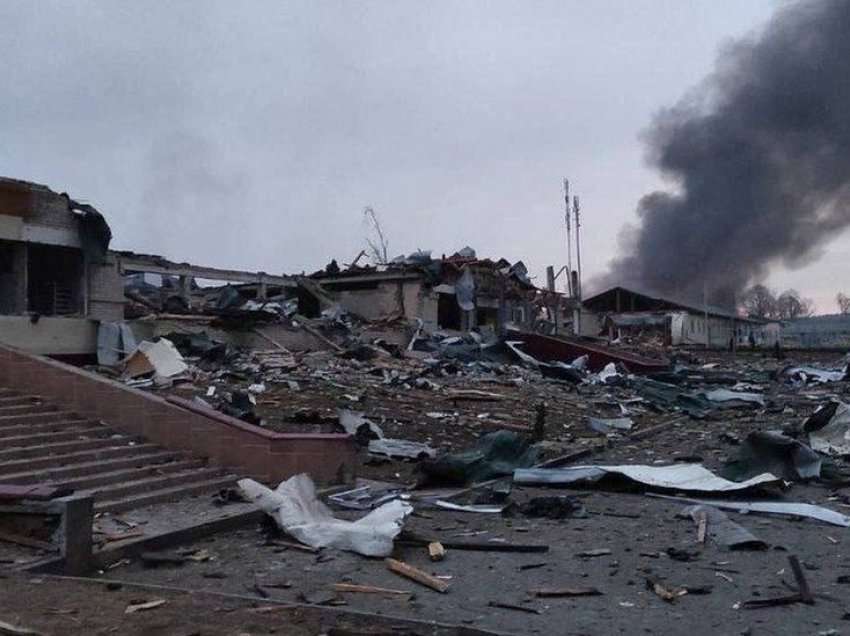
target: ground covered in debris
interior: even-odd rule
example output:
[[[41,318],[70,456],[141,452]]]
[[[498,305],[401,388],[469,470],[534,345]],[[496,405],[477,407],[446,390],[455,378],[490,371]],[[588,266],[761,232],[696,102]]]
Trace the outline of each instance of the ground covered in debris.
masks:
[[[395,557],[448,581],[448,591],[443,595],[391,573],[381,559],[370,559],[351,553],[327,550],[316,553],[292,547],[267,526],[251,527],[178,548],[170,554],[202,555],[204,560],[187,559],[179,565],[135,559],[103,573],[103,578],[146,582],[292,601],[343,606],[387,616],[406,616],[511,633],[585,634],[607,632],[634,633],[637,625],[647,633],[820,633],[844,633],[850,618],[847,581],[850,575],[847,530],[807,521],[747,516],[738,519],[771,547],[762,551],[728,551],[711,544],[697,544],[697,528],[691,520],[677,517],[683,505],[638,494],[582,492],[579,499],[587,516],[554,520],[425,509],[408,520],[406,531],[445,541],[544,545],[547,552],[520,553],[447,549],[443,562],[430,562],[426,548],[397,542]],[[793,554],[799,557],[816,600],[813,605],[798,604],[762,609],[741,609],[746,600],[788,596],[795,588],[787,556]],[[593,588],[599,595],[553,598],[538,596],[540,590],[557,590]],[[334,591],[337,583],[375,586],[399,592],[380,594]],[[550,489],[515,488],[512,496],[518,503],[537,495],[553,494]],[[795,499],[820,501],[828,494],[815,486],[795,491]],[[657,583],[676,593],[688,592],[672,601],[661,599],[649,586]]]
[[[162,588],[151,588],[111,583],[105,585],[52,577],[16,576],[2,579],[0,587],[0,633],[24,636],[36,634],[55,636],[75,634],[100,635],[120,633],[129,636],[219,636],[273,634],[292,636],[326,634],[330,636],[351,636],[377,633],[408,634],[417,636],[457,634],[453,629],[423,628],[393,621],[376,621],[374,617],[340,612],[316,611],[310,608],[281,606],[267,601],[259,602],[242,595],[197,592],[189,593]]]
[[[156,382],[149,388],[200,401],[273,430],[310,432],[349,429],[361,444],[359,476],[383,482],[389,490],[405,490],[429,477],[439,496],[457,502],[508,506],[508,512],[452,512],[420,499],[395,544],[392,556],[427,573],[444,594],[393,573],[384,560],[332,549],[312,550],[281,533],[271,521],[179,547],[165,555],[119,560],[100,577],[243,594],[263,599],[360,610],[383,616],[416,618],[509,633],[733,633],[841,633],[850,631],[848,528],[801,517],[726,512],[737,531],[749,532],[747,544],[731,550],[714,539],[719,523],[705,511],[686,514],[688,502],[656,497],[684,491],[604,482],[544,488],[511,483],[511,478],[456,496],[461,483],[483,467],[495,476],[532,463],[668,466],[700,465],[737,482],[772,471],[777,477],[766,487],[721,496],[726,500],[806,503],[850,513],[850,465],[845,458],[816,455],[808,445],[817,429],[805,424],[816,412],[824,424],[850,393],[845,361],[840,353],[702,352],[676,352],[670,370],[637,377],[615,364],[591,370],[580,360],[553,365],[470,336],[433,336],[425,350],[411,346],[409,332],[398,329],[353,340],[338,338],[322,351],[243,352],[212,365],[194,359],[181,379]],[[435,462],[424,457],[469,450],[481,441],[517,447],[517,456]],[[569,495],[558,519],[529,516],[525,504],[550,495]],[[376,451],[381,440],[423,445],[420,457],[385,456]],[[431,561],[426,544],[439,540],[447,549],[444,560]],[[366,513],[333,508],[338,517],[352,520]]]

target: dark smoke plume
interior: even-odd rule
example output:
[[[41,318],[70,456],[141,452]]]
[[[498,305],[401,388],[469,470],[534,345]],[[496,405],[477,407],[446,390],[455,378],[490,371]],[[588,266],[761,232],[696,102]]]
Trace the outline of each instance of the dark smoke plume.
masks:
[[[816,0],[783,8],[775,15],[761,35],[734,43],[723,50],[714,72],[692,94],[658,115],[647,135],[650,161],[674,182],[673,192],[652,192],[639,202],[640,226],[623,231],[621,245],[625,255],[613,261],[602,283],[625,285],[679,298],[700,299],[706,287],[711,302],[728,305],[748,285],[764,277],[770,264],[781,261],[792,267],[816,257],[817,249],[850,224],[850,0]]]

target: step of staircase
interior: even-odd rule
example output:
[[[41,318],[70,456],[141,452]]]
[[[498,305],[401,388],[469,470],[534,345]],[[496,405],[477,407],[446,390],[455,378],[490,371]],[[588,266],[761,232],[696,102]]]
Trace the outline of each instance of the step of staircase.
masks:
[[[0,417],[11,415],[22,415],[44,413],[58,410],[54,405],[35,402],[19,404],[8,405],[0,403]]]
[[[7,425],[57,421],[65,419],[73,419],[78,417],[74,412],[55,410],[47,413],[41,413],[13,415],[0,415],[0,426]]]
[[[115,513],[154,504],[181,500],[188,496],[209,494],[221,489],[234,486],[239,477],[233,474],[224,474],[219,477],[180,486],[151,491],[141,494],[122,497],[115,499],[104,499],[95,501],[94,509],[96,513],[110,512]]]
[[[7,437],[15,435],[41,433],[53,431],[60,431],[70,427],[75,427],[84,424],[89,424],[96,425],[101,424],[96,420],[87,419],[81,418],[60,420],[44,423],[35,423],[7,425],[0,425],[0,437]]]
[[[153,452],[139,453],[108,459],[99,458],[94,461],[83,461],[90,458],[83,454],[71,455],[75,460],[51,467],[33,468],[31,460],[20,460],[0,465],[0,479],[3,483],[28,484],[46,480],[52,482],[59,480],[86,476],[118,470],[122,470],[166,463],[181,459],[181,453],[173,451],[165,451],[157,449],[151,445]],[[9,469],[10,464],[28,469],[17,472]],[[133,451],[135,447],[127,447]]]
[[[76,494],[91,496],[97,499],[115,499],[157,490],[173,488],[197,482],[220,477],[224,471],[218,468],[200,468],[202,469],[189,470],[171,474],[161,475],[140,479],[114,483],[100,487],[78,490]]]
[[[87,422],[79,425],[71,425],[64,430],[30,434],[17,434],[5,437],[0,430],[0,447],[24,447],[55,442],[72,441],[76,439],[109,437],[115,432],[100,424],[91,424]]]
[[[153,444],[131,444],[99,447],[75,452],[49,451],[42,455],[36,455],[21,459],[14,459],[7,461],[0,461],[0,482],[5,481],[6,476],[17,473],[22,474],[29,470],[33,475],[53,475],[53,469],[75,468],[83,471],[85,466],[98,466],[106,464],[111,460],[122,458],[133,459],[139,456],[158,455],[159,447]],[[162,451],[176,456],[180,453],[169,451]]]
[[[0,407],[21,405],[28,404],[37,404],[42,402],[41,398],[34,396],[24,396],[0,397]]]
[[[57,454],[80,452],[113,447],[122,442],[130,443],[134,441],[138,442],[140,438],[126,436],[122,438],[101,438],[83,439],[52,443],[46,443],[8,448],[4,445],[0,445],[0,462],[32,458],[42,458]]]
[[[204,464],[201,460],[184,458],[169,462],[149,464],[143,466],[70,478],[54,480],[47,482],[51,486],[74,489],[75,493],[90,489],[111,487],[115,484],[130,483],[174,475],[201,468]]]

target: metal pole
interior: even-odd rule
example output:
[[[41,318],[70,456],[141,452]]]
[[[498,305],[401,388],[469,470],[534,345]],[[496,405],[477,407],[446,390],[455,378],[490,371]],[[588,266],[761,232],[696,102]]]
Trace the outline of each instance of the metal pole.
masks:
[[[704,316],[705,323],[706,341],[705,345],[707,350],[710,348],[710,333],[708,312],[707,297],[707,283],[704,282],[703,289]]]
[[[568,274],[567,279],[567,287],[568,295],[572,297],[574,291],[572,287],[572,278],[571,274],[572,268],[572,257],[571,255],[572,249],[570,213],[569,186],[569,181],[566,177],[564,180],[565,206],[566,240],[567,250],[567,270]]]
[[[582,295],[582,278],[581,265],[580,242],[580,202],[578,196],[573,196],[573,206],[575,218],[576,244],[577,265],[578,279],[578,288],[576,291],[577,298],[581,299]]]

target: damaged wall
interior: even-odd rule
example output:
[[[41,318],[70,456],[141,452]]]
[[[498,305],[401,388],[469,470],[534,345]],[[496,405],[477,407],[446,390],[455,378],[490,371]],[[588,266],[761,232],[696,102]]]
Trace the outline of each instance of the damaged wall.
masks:
[[[43,185],[0,177],[0,317],[2,321],[0,340],[36,353],[59,354],[90,354],[96,350],[96,324],[91,320],[121,320],[124,308],[123,285],[114,259],[104,255],[111,233],[101,215],[90,206],[77,203]]]

